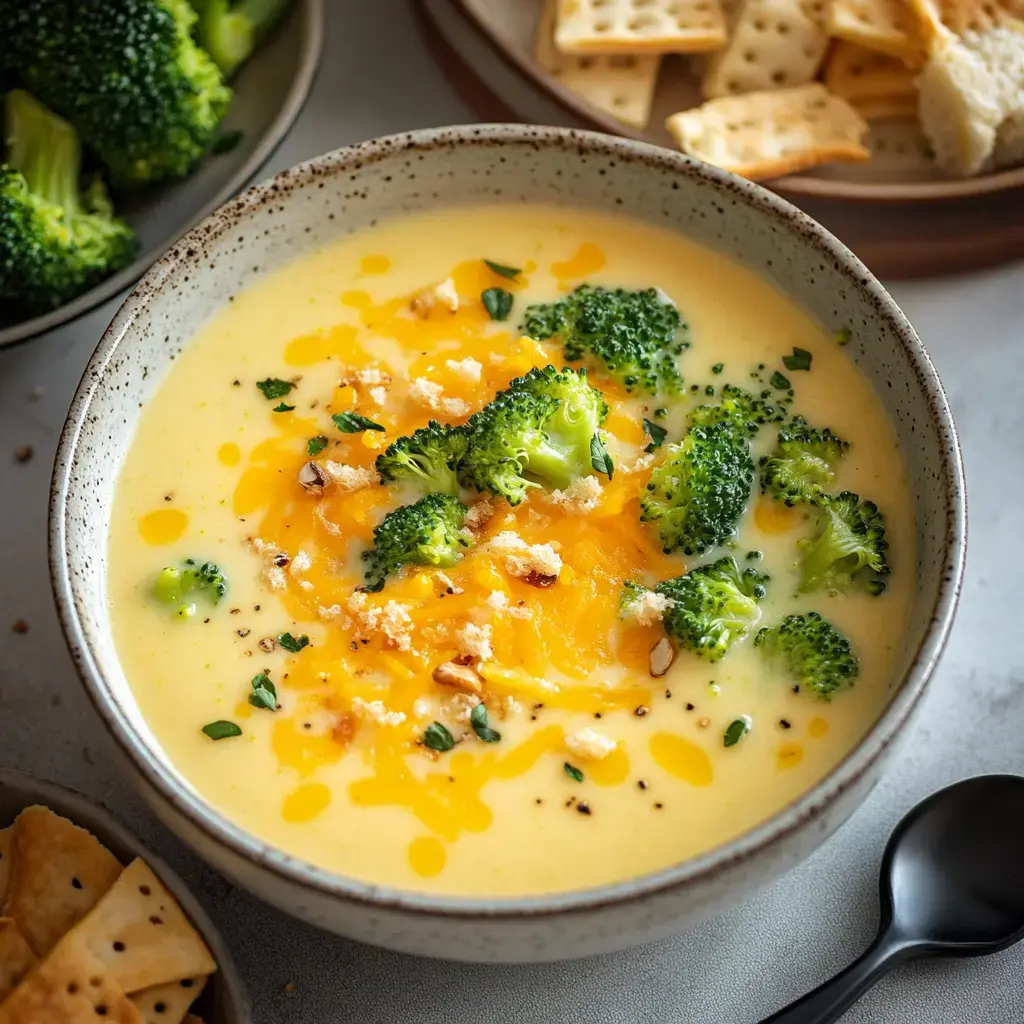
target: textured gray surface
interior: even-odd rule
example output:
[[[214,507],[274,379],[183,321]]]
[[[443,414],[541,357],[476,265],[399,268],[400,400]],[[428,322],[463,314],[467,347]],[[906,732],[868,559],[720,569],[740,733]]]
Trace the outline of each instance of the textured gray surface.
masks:
[[[875,875],[885,837],[897,818],[921,797],[953,779],[986,771],[1024,772],[1024,663],[1018,642],[1019,509],[1024,505],[1024,450],[1012,433],[1019,428],[1018,394],[1024,382],[1019,326],[1024,320],[1024,264],[975,276],[892,289],[921,333],[946,383],[964,442],[971,510],[970,558],[963,603],[954,635],[921,717],[882,784],[850,823],[811,860],[748,904],[693,933],[630,953],[555,966],[480,968],[415,960],[343,942],[296,924],[227,886],[160,829],[119,777],[118,765],[70,667],[50,600],[45,561],[46,498],[53,451],[71,394],[112,307],[0,357],[0,546],[0,763],[64,782],[102,800],[185,875],[226,933],[251,987],[258,1024],[334,1024],[344,1021],[476,1024],[482,1020],[523,1024],[647,1024],[745,1024],[755,1022],[850,960],[867,942],[876,922]],[[332,0],[329,45],[313,98],[296,128],[266,170],[273,170],[345,142],[414,127],[470,120],[470,114],[441,79],[419,42],[402,0]],[[1024,946],[990,959],[909,966],[888,979],[843,1019],[846,1024],[1019,1024],[1024,1020]],[[16,464],[12,450],[27,443],[36,450],[31,462]],[[17,618],[30,623],[24,637],[9,629]]]

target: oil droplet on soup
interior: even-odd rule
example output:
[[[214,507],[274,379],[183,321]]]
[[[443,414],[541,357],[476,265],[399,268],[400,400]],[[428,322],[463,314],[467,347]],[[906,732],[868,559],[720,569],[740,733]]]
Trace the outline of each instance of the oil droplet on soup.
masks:
[[[181,538],[189,525],[189,516],[180,509],[172,508],[154,510],[142,516],[138,522],[138,531],[145,543],[155,546],[161,546],[171,544]]]

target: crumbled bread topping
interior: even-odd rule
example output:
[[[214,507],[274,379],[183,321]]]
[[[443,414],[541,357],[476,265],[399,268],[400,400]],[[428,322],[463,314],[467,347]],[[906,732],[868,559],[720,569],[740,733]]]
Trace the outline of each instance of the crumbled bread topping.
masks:
[[[425,698],[417,698],[413,704],[413,713],[416,718],[421,720],[430,716],[431,712],[430,704]]]
[[[505,695],[502,699],[500,706],[500,713],[502,718],[506,718],[522,713],[522,706],[512,695]]]
[[[615,741],[589,727],[585,727],[565,737],[565,744],[570,753],[580,758],[592,760],[601,760],[605,758],[615,750],[617,745]]]
[[[494,506],[487,499],[483,499],[473,504],[469,509],[464,519],[464,526],[472,530],[478,530],[484,526],[494,514]]]
[[[364,592],[356,592],[348,600],[347,609],[354,616],[361,631],[365,633],[381,632],[391,644],[404,651],[412,650],[411,630],[412,622],[406,606],[394,601],[389,601],[382,607],[372,604]]]
[[[478,626],[472,623],[468,623],[456,632],[455,637],[460,655],[480,661],[487,661],[493,658],[493,648],[491,643],[492,631],[489,625]]]
[[[351,711],[362,719],[371,721],[382,726],[398,726],[406,720],[406,715],[401,712],[390,711],[380,700],[366,701],[358,697],[353,697],[351,704]]]
[[[433,409],[455,417],[466,415],[469,411],[470,407],[466,401],[460,398],[447,398],[443,396],[443,386],[420,376],[412,381],[410,389],[410,397],[414,400],[426,405]]]
[[[270,565],[263,570],[263,575],[271,589],[276,590],[281,590],[286,588],[287,584],[287,578],[284,569],[278,566]]]
[[[447,415],[453,417],[459,417],[467,415],[470,410],[469,404],[464,400],[460,398],[442,398],[440,405],[441,411]]]
[[[515,531],[504,531],[493,538],[487,545],[489,549],[503,559],[506,571],[511,575],[522,578],[535,574],[540,577],[557,577],[562,567],[562,560],[550,544],[527,545]]]
[[[438,301],[452,312],[456,312],[459,308],[459,298],[454,280],[450,276],[433,288],[434,295]]]
[[[368,386],[381,384],[386,380],[385,376],[378,368],[372,367],[358,369],[355,373],[355,377],[360,383]]]
[[[458,595],[464,593],[464,589],[456,585],[452,579],[443,571],[439,571],[433,575],[435,582],[439,588],[441,593],[446,594]]]
[[[324,463],[325,470],[333,482],[340,488],[347,491],[356,491],[378,483],[378,475],[373,465],[362,467],[354,467],[329,460]]]
[[[649,468],[654,463],[655,459],[654,453],[647,453],[638,458],[631,468],[631,472],[640,472]]]
[[[652,591],[645,591],[642,595],[628,602],[624,610],[626,617],[631,619],[641,626],[649,626],[663,619],[665,612],[674,605],[673,599]]]
[[[576,480],[565,490],[554,490],[546,495],[546,500],[566,512],[572,514],[583,514],[594,509],[600,500],[601,490],[601,485],[596,477],[589,475]]]
[[[470,357],[458,361],[450,359],[446,361],[446,367],[455,374],[467,381],[475,383],[480,381],[483,367],[481,363]]]
[[[501,610],[507,607],[508,601],[507,595],[504,592],[495,590],[491,592],[485,600],[485,604],[495,610]]]
[[[460,724],[465,724],[469,722],[472,711],[481,701],[480,697],[474,694],[465,692],[458,692],[442,703],[440,709],[442,718],[448,719]]]
[[[384,406],[387,401],[388,393],[386,388],[382,386],[377,386],[369,389],[369,393],[372,400],[379,406]]]
[[[295,555],[292,560],[289,569],[290,574],[294,576],[301,576],[311,568],[312,562],[309,556],[304,550],[300,549]]]
[[[302,580],[298,583],[300,588],[306,591],[310,591],[314,590],[314,584],[307,580]]]
[[[319,606],[318,613],[319,618],[325,621],[331,621],[343,618],[343,610],[340,604],[334,604],[330,606]],[[352,621],[345,617],[345,628],[349,628],[348,627]]]

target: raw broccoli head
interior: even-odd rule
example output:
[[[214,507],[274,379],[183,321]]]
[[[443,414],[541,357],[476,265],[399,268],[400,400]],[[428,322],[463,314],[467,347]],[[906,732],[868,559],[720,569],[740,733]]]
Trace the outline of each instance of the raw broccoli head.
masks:
[[[365,575],[367,591],[380,591],[388,578],[397,573],[405,566],[415,564],[447,568],[459,561],[470,542],[462,528],[467,508],[453,497],[443,494],[429,494],[413,504],[402,506],[387,514],[373,532],[374,548],[363,553],[362,558],[368,563]]]
[[[212,58],[226,77],[230,77],[251,55],[260,39],[267,33],[290,5],[291,0],[240,0],[236,4],[226,0],[194,0],[193,5],[199,15],[197,34],[200,45]]]
[[[786,670],[802,688],[814,692],[823,699],[830,700],[838,690],[855,682],[859,673],[859,664],[848,640],[817,612],[787,615],[777,626],[760,629],[753,643]]]
[[[744,638],[760,616],[759,602],[765,595],[765,584],[769,578],[750,568],[740,570],[733,558],[723,557],[713,563],[693,569],[685,575],[662,582],[655,588],[655,592],[671,599],[673,603],[665,612],[663,619],[666,631],[682,646],[711,661],[717,661],[727,653],[733,643]]]
[[[459,469],[463,484],[506,498],[512,506],[521,502],[530,488],[543,484],[562,489],[591,471],[591,443],[609,410],[600,392],[588,383],[585,370],[538,368],[516,379],[481,410],[473,415],[465,426],[468,447]]]
[[[459,490],[457,468],[467,449],[466,433],[462,428],[447,426],[431,420],[426,426],[417,430],[411,435],[398,438],[376,460],[376,469],[383,480],[399,483],[415,483],[429,493],[443,493],[457,498]]]
[[[642,520],[655,523],[665,553],[680,549],[685,555],[698,555],[733,536],[750,494],[754,476],[754,465],[745,433],[729,423],[716,423],[709,426],[693,426],[678,445],[669,446],[667,460],[653,471],[641,497]]]
[[[116,184],[138,184],[186,176],[210,145],[232,96],[215,63],[190,37],[197,15],[185,0],[0,0],[0,64],[19,76],[29,91],[75,126],[85,143],[100,157]]]
[[[81,149],[79,139],[73,128],[21,89],[6,94],[5,106],[6,164],[0,166],[0,300],[30,314],[59,306],[125,266],[134,256],[139,245],[133,231],[114,215],[101,180],[80,191]]]
[[[167,566],[158,573],[154,586],[154,596],[163,603],[174,607],[176,615],[181,618],[190,618],[196,614],[196,599],[201,598],[210,603],[216,605],[227,592],[227,579],[223,572],[212,562],[197,563],[195,559],[185,559],[181,567]]]
[[[805,421],[798,418],[788,427],[779,432],[776,452],[770,456],[762,456],[760,463],[761,492],[770,494],[789,506],[811,502],[821,495],[834,479],[836,466],[850,446],[827,428],[819,430],[808,427]]]
[[[719,403],[701,405],[692,410],[689,417],[690,424],[697,426],[709,426],[719,423],[730,423],[743,429],[751,436],[756,435],[761,425],[772,422],[780,422],[786,417],[781,407],[769,401],[773,394],[770,390],[762,392],[760,396],[756,396],[733,384],[725,384],[721,390]]]
[[[675,306],[659,290],[649,289],[639,291],[613,290],[584,284],[556,302],[528,306],[520,330],[536,339],[556,338],[563,345],[566,361],[575,362],[589,357],[601,365],[630,392],[638,388],[653,394],[678,392],[682,382],[675,359],[687,347],[686,326]]]
[[[885,578],[890,572],[886,557],[887,544],[882,516],[874,502],[863,500],[854,492],[844,491],[837,495],[819,495],[814,503],[819,511],[816,536],[800,542],[804,555],[801,563],[803,591],[823,589],[833,592],[845,591],[855,584],[876,595],[881,594],[885,587]]]

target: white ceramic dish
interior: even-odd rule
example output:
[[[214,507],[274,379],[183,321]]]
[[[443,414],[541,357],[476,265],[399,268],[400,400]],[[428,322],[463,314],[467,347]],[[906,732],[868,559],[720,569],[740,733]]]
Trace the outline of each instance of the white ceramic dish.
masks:
[[[307,921],[358,939],[422,955],[485,961],[548,960],[604,951],[670,934],[724,909],[804,859],[857,807],[881,773],[887,756],[924,692],[952,623],[963,571],[966,523],[961,461],[950,413],[935,370],[914,332],[885,291],[845,247],[798,210],[761,188],[666,150],[636,142],[562,129],[496,125],[438,129],[372,141],[310,161],[248,191],[192,231],[155,266],[121,308],[85,372],[61,440],[54,477],[51,510],[51,567],[61,620],[86,688],[131,767],[135,782],[161,818],[213,865],[266,900]],[[720,849],[654,874],[584,891],[519,899],[468,899],[393,890],[334,875],[270,847],[221,817],[179,773],[149,731],[118,661],[106,609],[107,526],[116,477],[142,407],[199,326],[236,291],[297,256],[352,230],[410,211],[481,201],[540,201],[616,211],[678,230],[759,271],[826,325],[844,325],[853,333],[849,351],[878,392],[894,424],[916,497],[918,599],[888,706],[862,743],[821,783],[780,814]]]

